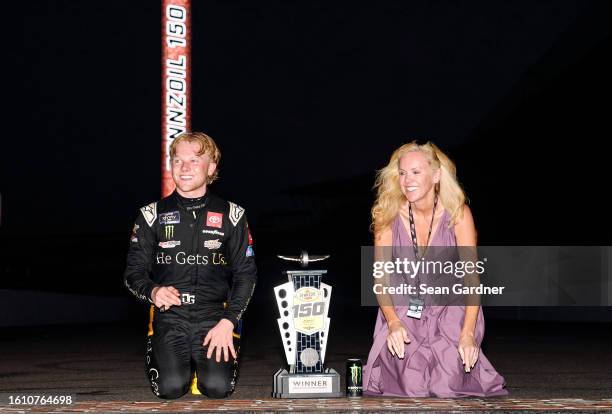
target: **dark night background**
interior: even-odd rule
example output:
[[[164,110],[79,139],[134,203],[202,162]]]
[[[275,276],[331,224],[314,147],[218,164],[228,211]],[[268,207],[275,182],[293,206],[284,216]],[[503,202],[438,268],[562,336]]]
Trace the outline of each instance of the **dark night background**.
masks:
[[[329,283],[335,286],[336,306],[359,306],[358,278],[360,246],[372,243],[368,229],[374,172],[385,165],[393,149],[413,139],[431,139],[454,159],[475,216],[481,245],[610,245],[611,229],[608,211],[610,122],[612,5],[607,1],[399,2],[210,2],[193,2],[193,102],[192,129],[205,131],[216,139],[222,151],[221,178],[211,190],[246,207],[256,243],[260,282],[250,315],[272,306],[271,287],[283,281],[276,253],[297,253],[300,248],[331,254]],[[16,125],[23,129],[3,138],[1,174],[2,216],[0,235],[4,325],[84,322],[140,319],[142,310],[123,288],[122,274],[131,226],[139,207],[160,197],[160,8],[158,2],[30,2],[21,5],[23,43],[15,57],[23,82]],[[79,294],[58,304],[40,293]],[[601,319],[602,309],[585,309],[582,319]],[[23,307],[36,309],[29,317],[14,316]],[[86,306],[82,312],[70,306]]]
[[[609,204],[612,74],[612,2],[587,0],[499,1],[256,2],[193,0],[192,128],[214,136],[222,151],[220,180],[210,190],[245,207],[254,239],[259,281],[244,321],[239,385],[233,399],[269,398],[272,374],[285,362],[276,324],[277,312],[272,287],[285,281],[277,254],[296,254],[304,247],[312,254],[331,254],[324,281],[333,286],[329,348],[325,363],[343,373],[346,358],[367,358],[377,308],[360,306],[360,246],[372,244],[369,222],[375,172],[386,164],[393,150],[412,139],[432,140],[454,160],[473,212],[481,245],[612,245]],[[161,70],[161,8],[159,2],[33,1],[9,4],[3,22],[16,25],[5,38],[4,67],[17,73],[4,76],[6,119],[0,154],[0,392],[76,394],[80,400],[155,401],[142,368],[148,308],[134,299],[122,284],[130,232],[139,207],[160,198]],[[505,378],[511,398],[609,398],[612,385],[610,350],[612,307],[485,307],[487,333],[481,349]],[[576,270],[576,284],[595,277]],[[611,289],[602,282],[602,299]]]

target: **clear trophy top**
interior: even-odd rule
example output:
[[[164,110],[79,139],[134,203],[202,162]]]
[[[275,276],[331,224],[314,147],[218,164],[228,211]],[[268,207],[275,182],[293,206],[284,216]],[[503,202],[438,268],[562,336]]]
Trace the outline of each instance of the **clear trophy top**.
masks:
[[[307,251],[303,250],[299,256],[291,256],[277,255],[278,258],[288,261],[300,263],[301,267],[307,268],[310,263],[322,261],[330,257],[330,255],[309,255]]]

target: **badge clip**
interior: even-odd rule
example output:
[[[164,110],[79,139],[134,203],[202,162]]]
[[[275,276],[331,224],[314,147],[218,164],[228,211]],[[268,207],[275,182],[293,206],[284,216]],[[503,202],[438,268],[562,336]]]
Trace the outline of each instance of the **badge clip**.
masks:
[[[420,319],[422,314],[424,303],[425,302],[421,299],[417,298],[410,298],[409,301],[408,311],[407,312],[407,316],[412,317],[410,318]]]

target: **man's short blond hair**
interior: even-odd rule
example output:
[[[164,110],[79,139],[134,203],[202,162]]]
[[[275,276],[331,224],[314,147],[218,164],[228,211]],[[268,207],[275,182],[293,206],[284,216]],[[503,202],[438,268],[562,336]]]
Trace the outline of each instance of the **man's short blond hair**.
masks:
[[[197,143],[200,145],[200,149],[198,153],[199,156],[206,154],[209,156],[210,161],[218,165],[214,172],[208,179],[208,184],[210,184],[216,180],[218,176],[218,166],[221,157],[221,153],[213,138],[202,132],[184,132],[174,139],[170,147],[170,158],[174,157],[176,153],[176,148],[178,144],[182,142]]]

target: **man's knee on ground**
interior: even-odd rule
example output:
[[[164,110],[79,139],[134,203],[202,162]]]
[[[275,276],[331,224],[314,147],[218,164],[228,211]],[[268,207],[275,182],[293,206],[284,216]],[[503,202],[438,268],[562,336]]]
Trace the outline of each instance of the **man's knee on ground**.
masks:
[[[175,399],[179,398],[184,395],[188,391],[189,387],[189,378],[184,378],[178,375],[171,375],[171,376],[160,378],[155,382],[158,384],[151,383],[152,389],[155,394],[159,397],[165,399]]]
[[[226,378],[216,378],[210,375],[206,375],[206,378],[201,379],[199,376],[197,382],[198,388],[202,394],[210,398],[219,399],[225,398],[231,395],[232,391],[231,387],[229,383]]]

